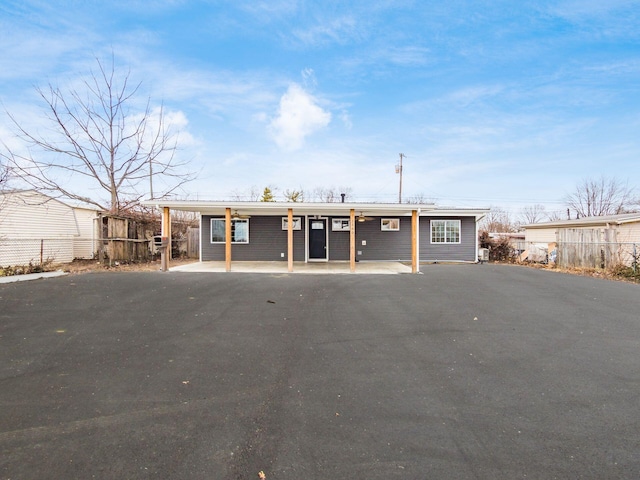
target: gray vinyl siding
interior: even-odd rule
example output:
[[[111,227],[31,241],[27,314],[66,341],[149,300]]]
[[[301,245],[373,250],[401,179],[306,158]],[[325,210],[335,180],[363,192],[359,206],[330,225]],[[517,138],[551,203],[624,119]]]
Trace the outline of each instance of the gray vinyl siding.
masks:
[[[373,220],[356,223],[356,259],[360,261],[374,261],[397,260],[404,261],[411,260],[411,217],[399,217],[400,223],[400,227],[398,231],[381,231],[381,217],[374,217]],[[366,245],[363,245],[362,241],[366,241]]]
[[[476,225],[474,217],[439,217],[435,218],[427,217],[420,217],[420,261],[427,261],[431,262],[440,261],[468,261],[475,262],[477,259],[476,246]],[[461,220],[460,244],[443,244],[431,243],[431,233],[430,224],[432,219],[439,220]]]
[[[400,217],[400,231],[381,231],[381,217],[374,217],[373,220],[356,224],[356,258],[360,261],[411,261],[412,256],[411,247],[411,217]],[[476,261],[475,219],[471,217],[437,217],[438,220],[461,220],[461,242],[457,244],[431,244],[430,217],[420,217],[420,261]],[[349,260],[349,232],[333,232],[329,231],[329,250],[330,260]],[[361,244],[366,240],[366,245]]]
[[[411,217],[400,217],[400,231],[381,231],[381,217],[374,217],[373,220],[356,224],[356,259],[360,261],[411,261]],[[282,229],[282,216],[252,216],[249,221],[249,244],[232,244],[232,261],[287,261],[287,231]],[[439,261],[476,261],[476,234],[474,217],[433,217],[439,220],[461,220],[461,242],[457,244],[431,244],[430,217],[422,216],[420,220],[420,261],[432,262]],[[329,261],[349,261],[349,231],[331,231],[331,217],[327,221]],[[201,233],[202,251],[202,261],[219,261],[225,259],[225,244],[211,244],[211,219],[220,217],[203,216]],[[305,230],[307,223],[303,216],[301,224],[303,229],[294,232],[294,261],[305,261]],[[366,240],[366,245],[361,244]]]
[[[338,217],[330,217],[328,221],[328,237],[329,261],[348,261],[350,258],[350,231],[332,231],[332,218],[348,218],[348,216],[340,216]]]
[[[249,220],[249,244],[232,244],[231,248],[232,254],[232,261],[287,261],[288,246],[287,241],[287,231],[282,229],[282,216],[252,216]],[[211,243],[211,219],[222,217],[203,216],[201,232],[202,252],[202,261],[219,261],[225,259],[225,243]],[[303,221],[302,230],[294,230],[294,261],[305,261],[305,229]],[[283,258],[280,254],[285,253]]]

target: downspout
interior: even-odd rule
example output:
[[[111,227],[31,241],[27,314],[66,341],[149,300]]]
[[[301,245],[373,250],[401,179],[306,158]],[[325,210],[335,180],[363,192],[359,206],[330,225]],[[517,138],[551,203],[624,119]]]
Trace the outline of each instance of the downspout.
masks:
[[[198,241],[199,249],[199,261],[202,262],[202,256],[203,238],[202,238],[204,234],[202,220],[202,213],[200,213],[199,216],[199,243]]]
[[[421,210],[419,207],[417,210],[417,229],[416,234],[417,240],[416,238],[417,258],[417,269],[416,273],[421,273],[420,270],[420,218]]]
[[[476,245],[475,252],[475,262],[473,263],[479,263],[479,247],[480,249],[479,240],[479,232],[478,228],[479,220],[481,220],[484,216],[483,214],[480,218],[476,217],[475,224],[475,247]]]
[[[294,238],[293,231],[293,209],[289,207],[287,214],[288,223],[287,224],[287,256],[288,272],[293,272],[293,259],[294,251],[293,242]]]
[[[92,253],[91,258],[95,260],[97,254],[99,258],[98,246],[98,242],[96,240],[96,235],[98,226],[99,214],[100,213],[96,212],[96,216],[92,220],[92,237],[91,235],[92,244],[91,242],[92,248]]]

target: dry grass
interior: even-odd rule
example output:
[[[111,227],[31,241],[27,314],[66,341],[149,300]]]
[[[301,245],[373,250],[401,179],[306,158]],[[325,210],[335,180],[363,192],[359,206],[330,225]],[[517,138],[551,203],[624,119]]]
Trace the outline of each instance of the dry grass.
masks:
[[[70,263],[57,265],[57,269],[62,270],[71,274],[79,274],[95,272],[116,271],[159,271],[161,267],[160,259],[143,262],[133,262],[125,263],[123,262],[101,263],[95,260],[75,260]],[[197,259],[172,259],[169,265],[169,267],[197,262]]]
[[[596,278],[633,283],[639,283],[638,278],[621,275],[618,269],[611,269],[607,270],[588,268],[579,268],[575,267],[571,268],[563,268],[553,265],[533,263],[517,263],[520,265],[528,267],[556,272],[582,276],[586,276]]]

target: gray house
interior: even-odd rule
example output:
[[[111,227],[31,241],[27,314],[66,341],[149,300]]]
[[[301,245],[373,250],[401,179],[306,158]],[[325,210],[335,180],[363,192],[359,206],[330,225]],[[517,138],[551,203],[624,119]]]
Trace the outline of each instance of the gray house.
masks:
[[[170,238],[170,210],[198,212],[200,216],[200,261],[225,261],[229,271],[232,261],[288,261],[289,271],[293,271],[293,262],[350,262],[353,272],[356,262],[377,261],[398,261],[411,263],[413,272],[418,272],[420,262],[476,262],[478,249],[477,223],[489,209],[441,208],[431,204],[322,203],[236,202],[172,201],[156,200],[143,203],[163,208],[163,237]]]

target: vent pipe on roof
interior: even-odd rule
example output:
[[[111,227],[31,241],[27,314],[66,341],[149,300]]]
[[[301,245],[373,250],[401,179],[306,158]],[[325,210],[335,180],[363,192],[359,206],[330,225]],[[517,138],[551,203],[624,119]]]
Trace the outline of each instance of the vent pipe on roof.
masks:
[[[346,193],[341,193],[341,202],[344,203],[345,203],[345,199]]]

